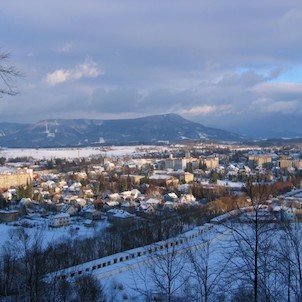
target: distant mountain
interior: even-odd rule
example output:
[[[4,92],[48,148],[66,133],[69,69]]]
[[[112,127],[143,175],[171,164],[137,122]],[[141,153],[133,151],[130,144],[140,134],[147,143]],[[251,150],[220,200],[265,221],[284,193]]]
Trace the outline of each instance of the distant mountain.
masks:
[[[165,114],[133,119],[105,120],[75,119],[69,119],[47,120],[31,124],[0,123],[0,147],[31,147],[35,148],[44,147],[55,147],[82,146],[102,144],[108,145],[145,144],[153,144],[161,142],[177,142],[187,140],[208,140],[232,142],[241,142],[248,139],[232,132],[206,127],[201,124],[189,121],[176,114]]]
[[[258,140],[254,140],[256,141],[249,143],[252,145],[256,145],[262,147],[282,146],[297,145],[301,145],[302,143],[302,137],[299,137],[295,138],[277,138]]]

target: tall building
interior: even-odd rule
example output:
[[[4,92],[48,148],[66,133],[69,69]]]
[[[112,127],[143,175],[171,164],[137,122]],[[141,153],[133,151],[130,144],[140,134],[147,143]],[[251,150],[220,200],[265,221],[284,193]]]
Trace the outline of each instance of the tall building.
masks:
[[[252,168],[254,168],[258,166],[263,167],[272,163],[272,158],[271,156],[263,155],[253,155],[248,157],[249,166]]]
[[[287,156],[283,156],[282,158],[281,156],[278,162],[278,166],[282,169],[287,169],[293,166],[293,162],[292,158]]]
[[[28,184],[30,182],[33,180],[33,170],[31,169],[20,169],[13,172],[5,172],[0,174],[0,188],[2,189],[6,189],[12,187],[16,187]]]
[[[206,165],[207,169],[214,169],[218,168],[219,164],[219,158],[215,156],[216,157],[211,157],[201,158],[200,160],[202,165]]]

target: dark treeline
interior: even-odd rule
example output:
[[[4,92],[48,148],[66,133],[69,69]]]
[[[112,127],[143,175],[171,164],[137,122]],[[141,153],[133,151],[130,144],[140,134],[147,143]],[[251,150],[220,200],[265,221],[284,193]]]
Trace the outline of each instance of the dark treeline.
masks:
[[[65,268],[110,255],[133,248],[141,246],[176,235],[181,232],[180,219],[176,216],[167,218],[168,213],[164,213],[159,216],[154,216],[142,223],[138,223],[130,228],[126,229],[112,227],[95,233],[93,237],[78,239],[71,230],[70,236],[63,237],[58,241],[45,244],[43,237],[43,230],[37,230],[33,237],[28,234],[25,228],[18,228],[11,230],[9,239],[1,248],[0,271],[0,297],[6,297],[7,301],[77,301],[72,299],[75,289],[71,289],[71,285],[67,282],[54,282],[55,284],[43,282],[46,274]],[[58,295],[62,295],[61,291],[65,291],[69,287],[70,293],[66,299],[59,300]],[[95,287],[97,281],[91,276],[85,282],[90,286]],[[100,292],[95,294],[100,300],[104,299],[104,294]],[[83,280],[79,280],[73,284],[77,287],[77,282],[84,282]],[[98,300],[83,300],[86,301],[100,301]],[[98,289],[102,289],[99,284]]]
[[[188,253],[184,254],[181,263],[175,251],[166,258],[154,255],[148,271],[155,276],[154,283],[160,289],[165,301],[172,301],[177,297],[183,301],[202,301],[206,302],[217,301],[302,301],[302,234],[299,223],[287,224],[265,222],[262,217],[263,206],[275,188],[267,186],[256,186],[250,183],[246,190],[251,200],[250,204],[255,214],[249,223],[227,222],[223,223],[224,227],[230,230],[233,237],[227,244],[223,251],[223,259],[219,259],[219,266],[210,260],[211,251],[211,243],[205,242],[192,249],[188,249]],[[109,298],[102,285],[91,275],[75,278],[70,284],[67,280],[45,282],[45,277],[48,273],[133,248],[175,236],[188,227],[208,221],[212,217],[246,205],[246,198],[239,196],[228,196],[199,207],[180,207],[176,212],[160,211],[126,229],[114,227],[95,233],[92,238],[79,239],[72,233],[58,241],[45,244],[42,231],[38,231],[30,237],[24,228],[17,228],[10,233],[10,239],[1,247],[0,270],[0,296],[3,301],[76,301],[117,301]],[[146,302],[150,300],[149,292],[142,293],[146,298]],[[179,271],[187,272],[179,275]],[[188,274],[188,264],[190,269]]]

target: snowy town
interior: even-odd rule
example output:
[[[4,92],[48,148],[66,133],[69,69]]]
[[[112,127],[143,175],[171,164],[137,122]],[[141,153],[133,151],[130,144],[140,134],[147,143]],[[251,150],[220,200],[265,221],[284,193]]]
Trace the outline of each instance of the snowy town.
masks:
[[[94,0],[78,1],[20,1],[2,0],[0,8],[1,39],[0,54],[0,302],[302,302],[302,38],[298,28],[302,28],[302,1],[168,1],[98,1]]]
[[[215,153],[205,148],[195,148],[193,152],[186,146],[154,150],[144,157],[144,153],[136,153],[112,157],[104,155],[70,159],[55,158],[38,160],[31,157],[2,158],[0,179],[1,195],[1,203],[0,222],[29,227],[44,225],[55,227],[70,225],[76,216],[87,226],[106,218],[109,222],[118,227],[128,227],[138,222],[145,217],[164,211],[172,213],[183,207],[205,207],[221,198],[245,197],[245,187],[248,180],[258,183],[274,184],[274,191],[266,202],[269,213],[280,219],[299,219],[302,213],[300,209],[300,182],[302,171],[301,150],[249,150],[243,151],[219,150],[219,146],[210,146],[218,149]],[[209,217],[216,216],[232,209],[231,201],[208,213]]]
[[[224,240],[216,240],[222,236],[230,236],[226,223],[235,223],[245,225],[256,223],[279,226],[299,223],[302,218],[302,158],[300,146],[288,146],[280,148],[265,148],[246,146],[235,146],[210,143],[202,144],[159,146],[137,146],[130,149],[119,147],[109,147],[105,149],[73,150],[74,157],[61,157],[55,157],[55,151],[50,155],[43,154],[43,150],[27,150],[28,156],[24,156],[24,150],[2,149],[0,173],[1,194],[0,227],[2,245],[7,246],[12,239],[24,240],[24,234],[30,234],[29,238],[43,237],[41,249],[67,258],[56,266],[56,274],[53,268],[46,269],[42,276],[52,276],[56,282],[65,282],[85,272],[96,276],[100,280],[112,285],[121,272],[128,273],[122,278],[129,280],[129,270],[137,266],[138,256],[143,267],[149,267],[146,249],[155,257],[157,250],[172,249],[180,257],[188,248],[184,245],[200,236],[205,236],[209,242],[218,241],[220,245]],[[116,302],[121,300],[121,295],[132,301],[145,301],[146,298],[167,300],[167,289],[160,291],[150,290],[139,298],[131,291],[126,294],[124,288],[127,282],[121,281],[123,290],[119,290],[121,283],[115,287]],[[179,291],[168,294],[178,301],[183,301]],[[75,249],[67,255],[63,252],[69,249]],[[121,261],[123,268],[115,268]],[[65,150],[66,155],[73,153],[69,150]],[[6,291],[13,290],[7,285]],[[78,157],[80,152],[86,156]],[[200,247],[200,242],[193,246]]]

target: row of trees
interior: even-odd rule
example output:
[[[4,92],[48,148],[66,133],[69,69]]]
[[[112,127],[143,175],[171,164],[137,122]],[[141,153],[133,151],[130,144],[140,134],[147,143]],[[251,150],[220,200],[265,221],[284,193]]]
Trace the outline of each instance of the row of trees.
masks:
[[[209,302],[214,301],[257,302],[302,301],[302,226],[298,223],[290,223],[272,222],[263,218],[263,206],[271,192],[271,186],[249,184],[248,191],[252,201],[251,206],[253,210],[247,223],[243,223],[238,220],[224,222],[219,228],[227,233],[218,235],[219,241],[209,238],[204,238],[194,243],[189,243],[187,249],[179,251],[174,247],[167,248],[166,254],[160,253],[154,254],[145,267],[140,269],[139,275],[135,277],[138,284],[145,283],[145,288],[137,286],[137,290],[144,294],[147,300],[155,297],[168,301],[194,301]]]
[[[186,249],[179,251],[174,247],[166,251],[165,256],[160,252],[153,254],[145,266],[141,266],[139,272],[133,275],[133,279],[141,285],[137,287],[137,293],[144,296],[147,301],[153,297],[162,298],[168,301],[173,301],[177,298],[183,301],[200,301],[204,302],[221,301],[302,301],[302,230],[299,224],[272,224],[261,221],[259,210],[254,220],[246,224],[235,222],[224,224],[224,230],[230,230],[229,234],[225,235],[226,240],[222,238],[219,244],[212,238],[205,237],[193,243],[189,243]],[[85,253],[94,252],[96,258],[104,256],[107,252],[97,253],[107,241],[108,252],[111,244],[116,244],[116,237],[107,237],[97,243],[97,240],[83,241],[82,244],[66,240],[56,245],[51,245],[45,248],[40,234],[29,237],[24,229],[19,229],[11,235],[11,241],[2,247],[0,266],[0,292],[2,297],[10,297],[11,301],[106,301],[106,293],[103,287],[91,276],[75,279],[71,284],[66,281],[44,282],[45,274],[63,267],[74,265],[77,261],[86,262]],[[145,283],[145,288],[141,287],[142,279]]]
[[[65,238],[56,243],[51,243],[46,246],[44,240],[43,232],[38,231],[30,236],[24,228],[18,228],[10,233],[9,240],[1,247],[0,270],[0,296],[6,301],[29,301],[33,302],[44,301],[104,301],[104,294],[102,286],[93,276],[87,275],[76,278],[71,284],[66,281],[58,281],[46,282],[45,277],[47,273],[90,260],[92,257],[97,258],[102,257],[108,253],[110,248],[105,246],[105,242],[109,245],[110,238],[106,235],[100,240],[94,240],[88,239],[80,241]],[[114,243],[114,238],[110,241]]]
[[[222,240],[219,244],[213,240],[201,240],[193,246],[190,244],[185,252],[179,252],[174,247],[166,250],[166,255],[159,253],[153,255],[149,262],[133,276],[137,283],[137,291],[144,295],[148,301],[157,296],[165,301],[198,301],[202,302],[223,301],[241,302],[302,301],[302,238],[300,225],[272,225],[258,221],[258,223],[242,224],[234,223],[224,226],[232,232],[226,236],[227,240]],[[142,281],[146,285],[143,289],[141,285]]]
[[[43,281],[44,276],[48,273],[103,257],[129,249],[144,245],[176,235],[180,232],[181,225],[178,217],[170,217],[164,216],[168,213],[163,213],[163,217],[157,217],[157,216],[126,229],[110,228],[101,232],[95,230],[94,236],[90,238],[80,239],[75,236],[76,230],[70,229],[70,234],[55,242],[44,242],[45,234],[43,229],[39,229],[33,234],[24,228],[17,228],[10,230],[9,239],[1,248],[0,253],[0,297],[15,297],[17,301],[44,301],[45,293],[49,293],[46,301],[59,301],[57,300],[51,300],[53,296],[58,294],[57,291],[72,285],[64,284],[63,288],[55,282],[55,284],[48,284]],[[89,280],[94,284],[94,280]]]
[[[188,247],[186,253],[179,255],[179,251],[172,249],[164,258],[162,254],[154,255],[147,267],[148,271],[146,282],[146,288],[142,292],[148,300],[153,293],[152,283],[167,300],[172,301],[176,296],[187,301],[302,301],[302,237],[299,224],[290,224],[270,223],[262,220],[262,206],[272,193],[272,186],[247,183],[247,193],[250,197],[254,215],[248,223],[244,224],[234,221],[223,224],[223,228],[230,231],[232,235],[222,248],[224,257],[218,256],[219,263],[213,260],[213,254],[217,253],[209,240],[202,240],[194,245]],[[45,246],[42,239],[43,234],[37,234],[33,237],[29,237],[25,229],[19,229],[11,235],[10,241],[2,247],[0,266],[0,295],[5,296],[16,297],[16,300],[37,301],[72,301],[72,293],[66,299],[52,298],[65,292],[76,292],[75,286],[77,279],[72,285],[64,282],[45,283],[43,277],[49,272],[121,251],[130,248],[166,238],[174,235],[178,232],[176,222],[189,218],[183,213],[179,213],[178,220],[160,219],[152,226],[148,225],[144,228],[128,230],[117,229],[102,235],[97,234],[96,238],[81,241],[70,239]],[[242,207],[240,198],[234,198],[232,207]],[[96,283],[92,277],[90,281],[93,290]],[[149,238],[150,242],[140,240],[143,237]],[[104,299],[104,294],[100,295],[97,299]],[[149,229],[153,230],[153,234],[148,234]],[[142,236],[143,229],[146,236]],[[217,208],[223,205],[223,201]],[[103,288],[97,284],[97,288]]]

